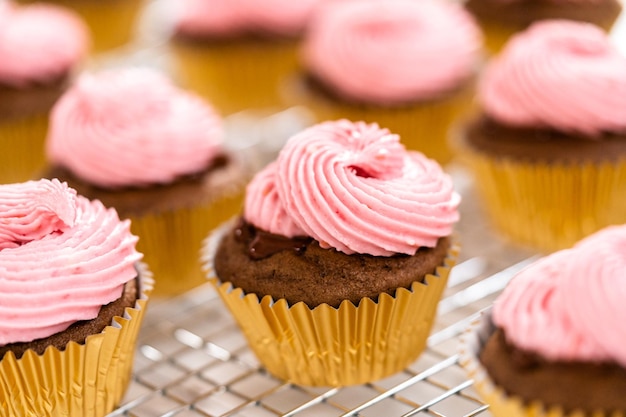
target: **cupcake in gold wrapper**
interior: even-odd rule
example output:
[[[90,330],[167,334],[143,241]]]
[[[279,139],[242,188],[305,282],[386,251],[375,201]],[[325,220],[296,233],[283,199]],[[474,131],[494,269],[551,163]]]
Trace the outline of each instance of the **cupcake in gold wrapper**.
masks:
[[[230,2],[203,0],[186,0],[177,4],[176,20],[172,38],[169,43],[178,76],[182,85],[195,91],[207,98],[225,115],[251,108],[284,108],[279,86],[283,79],[296,71],[298,64],[298,41],[319,0],[306,0],[294,2],[289,0],[275,0],[260,2],[253,0]]]
[[[396,0],[381,2],[350,1],[330,2],[321,7],[310,25],[303,42],[301,71],[286,81],[283,90],[290,104],[302,104],[312,109],[320,120],[331,120],[341,118],[379,123],[400,135],[403,142],[408,148],[418,150],[441,163],[449,162],[453,155],[446,142],[448,126],[472,107],[474,79],[481,57],[481,33],[471,16],[458,5],[432,0],[416,2],[409,0]]]
[[[492,53],[498,53],[513,35],[526,29],[533,23],[541,20],[552,19],[564,19],[592,23],[609,32],[620,14],[623,5],[617,0],[572,1],[550,0],[518,0],[514,1],[498,0],[469,0],[464,3],[466,8],[478,21],[485,35],[485,48]]]
[[[135,248],[137,237],[131,234],[129,220],[120,221],[115,210],[105,208],[99,201],[90,201],[57,180],[41,180],[0,186],[1,214],[3,219],[0,246],[1,282],[0,303],[3,307],[0,318],[0,416],[48,416],[103,417],[112,411],[121,401],[130,380],[137,337],[153,285],[152,276]]]
[[[135,33],[141,12],[145,2],[144,0],[109,0],[105,1],[95,0],[46,0],[46,3],[52,3],[74,11],[84,20],[87,25],[93,41],[93,52],[98,53],[109,51],[122,46],[132,41]],[[40,0],[14,0],[18,3],[30,4]]]
[[[621,91],[626,91],[626,58],[620,55],[601,30],[589,24],[561,21],[547,21],[535,25],[515,37],[503,52],[488,67],[480,84],[479,95],[482,112],[452,132],[451,139],[473,171],[487,211],[498,228],[513,241],[547,251],[568,247],[583,237],[608,225],[626,222],[626,201],[622,197],[626,191],[626,114],[623,110],[626,97]]]
[[[423,350],[434,320],[437,307],[458,251],[451,235],[453,225],[458,219],[459,196],[453,190],[451,181],[436,162],[417,152],[406,150],[396,135],[371,123],[340,121],[317,124],[291,137],[276,160],[256,175],[247,188],[243,215],[212,233],[205,243],[202,256],[209,279],[241,327],[252,349],[270,373],[295,383],[318,386],[337,386],[357,384],[379,379],[400,371],[416,359]]]
[[[172,295],[186,291],[205,281],[197,256],[202,240],[211,229],[240,211],[244,187],[249,177],[244,158],[229,151],[224,147],[221,119],[209,104],[197,96],[179,89],[157,71],[140,68],[129,68],[83,75],[54,108],[47,144],[49,166],[42,176],[63,178],[82,194],[116,208],[122,218],[131,218],[133,232],[140,236],[139,247],[158,279],[155,295]]]
[[[626,359],[623,352],[621,322],[624,312],[623,301],[613,295],[623,291],[624,284],[626,233],[625,226],[613,226],[595,233],[576,244],[573,248],[560,251],[539,260],[516,275],[495,302],[493,308],[482,313],[462,337],[460,349],[460,362],[474,381],[474,385],[494,417],[516,417],[537,416],[554,417],[626,416],[626,403],[623,393],[626,388]]]
[[[0,183],[8,183],[30,179],[34,173],[44,165],[44,141],[48,124],[48,114],[54,103],[66,89],[68,82],[81,63],[87,52],[89,40],[86,27],[80,19],[69,10],[49,5],[17,6],[10,2],[0,4],[0,110]]]

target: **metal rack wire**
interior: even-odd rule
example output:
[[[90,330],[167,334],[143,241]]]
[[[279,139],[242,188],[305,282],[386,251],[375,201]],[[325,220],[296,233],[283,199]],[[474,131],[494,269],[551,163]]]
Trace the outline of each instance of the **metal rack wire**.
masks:
[[[137,349],[133,379],[123,404],[110,416],[157,417],[198,417],[221,416],[258,417],[285,416],[427,416],[450,417],[489,416],[488,407],[481,402],[458,363],[457,348],[458,338],[478,311],[488,306],[515,273],[534,259],[533,253],[506,244],[491,232],[481,216],[481,209],[474,200],[471,180],[463,170],[453,166],[449,167],[465,200],[458,232],[464,254],[460,263],[453,269],[448,288],[439,306],[438,316],[426,350],[417,361],[403,371],[385,379],[358,386],[335,388],[314,388],[296,385],[275,378],[264,370],[248,347],[242,334],[217,295],[210,286],[203,286],[172,300],[158,300],[150,307]]]

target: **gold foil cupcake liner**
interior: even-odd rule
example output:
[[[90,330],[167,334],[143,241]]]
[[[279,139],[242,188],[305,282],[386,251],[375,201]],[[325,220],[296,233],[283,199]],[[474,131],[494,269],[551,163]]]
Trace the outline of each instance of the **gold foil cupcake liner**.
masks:
[[[206,98],[224,115],[253,108],[267,108],[280,109],[284,107],[279,87],[283,79],[295,71],[298,66],[298,43],[294,40],[250,38],[242,39],[189,42],[178,40],[171,41],[170,46],[181,84]]]
[[[514,241],[549,252],[570,247],[584,237],[610,225],[626,223],[626,159],[598,164],[555,163],[551,164],[492,157],[468,150],[463,157],[470,165],[474,172],[477,187],[485,203],[485,208],[496,227]]]
[[[329,120],[346,119],[354,121],[364,121],[370,123],[377,123],[380,127],[387,128],[393,133],[398,134],[402,143],[409,149],[419,151],[442,164],[450,162],[454,155],[453,150],[448,146],[447,137],[450,126],[460,117],[469,113],[474,106],[474,82],[470,81],[445,97],[418,103],[396,106],[380,106],[346,102],[338,98],[334,98],[322,91],[310,85],[311,81],[305,81],[304,75],[296,75],[289,78],[284,88],[287,103],[291,105],[302,105],[310,109],[319,121]]]
[[[131,229],[133,233],[140,237],[137,246],[138,250],[144,254],[144,260],[151,268],[158,280],[153,296],[169,296],[179,294],[205,283],[206,278],[202,270],[198,257],[203,240],[211,230],[218,226],[241,210],[244,192],[244,186],[237,186],[236,188],[213,200],[193,207],[184,207],[161,212],[150,213],[139,216],[131,216]]]
[[[274,300],[268,295],[259,300],[256,294],[247,294],[240,288],[235,288],[229,283],[221,283],[213,271],[212,262],[221,237],[233,227],[230,221],[207,238],[203,252],[204,265],[210,282],[214,285],[223,301],[235,318],[247,339],[250,346],[267,370],[278,377],[298,384],[318,386],[337,386],[352,385],[380,379],[400,371],[414,361],[423,351],[434,320],[438,303],[446,286],[449,273],[456,260],[458,248],[452,249],[444,265],[438,267],[435,275],[426,275],[424,283],[414,282],[410,289],[399,288],[395,295],[381,294],[376,302],[369,298],[363,298],[357,306],[346,300],[337,308],[324,304],[312,309],[302,302],[290,306],[285,299]]]
[[[23,416],[28,417],[103,417],[117,406],[123,397],[130,380],[138,332],[145,313],[147,302],[153,287],[152,275],[144,264],[139,264],[140,294],[134,308],[127,308],[123,317],[116,317],[101,333],[88,336],[84,344],[70,342],[63,351],[50,346],[41,356],[29,349],[19,360],[10,351],[0,362],[0,416],[5,417]]]
[[[44,145],[48,127],[48,113],[37,115],[18,119],[0,120],[0,183],[7,183],[22,182],[33,178],[33,175],[45,165]]]
[[[491,308],[482,312],[471,324],[462,336],[459,348],[460,363],[474,383],[474,387],[485,403],[489,405],[489,411],[495,417],[624,417],[626,413],[622,411],[609,412],[600,410],[589,413],[578,411],[566,412],[559,407],[547,407],[539,401],[525,403],[521,398],[508,394],[491,380],[486,369],[482,365],[479,358],[480,353],[490,336],[496,330],[491,318]]]

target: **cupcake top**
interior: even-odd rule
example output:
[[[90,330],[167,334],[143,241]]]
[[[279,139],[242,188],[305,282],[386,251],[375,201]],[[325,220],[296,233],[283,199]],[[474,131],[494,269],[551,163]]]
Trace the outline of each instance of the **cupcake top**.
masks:
[[[24,6],[16,6],[8,2],[2,2],[0,6],[0,84],[15,87],[21,87],[37,84],[45,84],[60,80],[74,69],[86,55],[89,42],[88,29],[79,17],[69,10],[56,6],[44,4],[36,4]]]
[[[223,131],[221,119],[212,107],[197,96],[176,88],[166,77],[155,71],[142,68],[128,68],[105,71],[81,76],[56,104],[52,111],[47,142],[47,155],[50,162],[66,168],[79,178],[103,188],[138,187],[170,183],[181,177],[204,171],[222,152]]]
[[[407,151],[395,135],[375,124],[340,120],[318,124],[291,137],[281,151],[276,161],[259,173],[248,186],[244,210],[244,219],[249,223],[267,232],[288,237],[309,236],[316,240],[322,248],[332,248],[347,254],[355,253],[382,256],[401,254],[413,255],[421,247],[435,247],[439,238],[451,235],[453,224],[459,219],[458,206],[461,197],[453,190],[452,181],[436,162],[417,152]]]
[[[93,319],[98,315],[101,307],[120,297],[125,283],[138,276],[134,265],[142,256],[134,249],[138,238],[130,234],[130,221],[120,221],[114,209],[107,209],[98,201],[89,201],[56,179],[4,185],[0,185],[0,345],[43,338],[66,329],[74,322]]]
[[[325,4],[312,21],[306,35],[303,50],[303,61],[308,72],[323,85],[349,100],[382,104],[394,104],[427,100],[443,96],[451,92],[473,75],[478,62],[482,41],[481,33],[470,14],[459,5],[437,0],[398,0],[378,1],[347,0]]]
[[[626,368],[626,351],[623,344],[626,336],[623,320],[626,315],[626,304],[624,300],[626,293],[626,226],[612,226],[584,239],[571,249],[560,251],[541,259],[518,274],[509,284],[494,305],[493,318],[495,324],[504,330],[507,339],[517,347],[532,352],[554,361],[615,362]]]
[[[176,30],[180,35],[196,38],[210,38],[235,37],[248,34],[285,36],[289,37],[298,35],[303,31],[315,7],[321,0],[268,0],[260,2],[256,0],[186,0],[180,3],[179,15],[176,25]]]
[[[539,127],[596,137],[606,132],[626,132],[626,57],[621,54],[601,29],[591,24],[562,20],[536,22],[528,29],[513,37],[498,57],[487,67],[479,87],[479,98],[485,113],[495,120],[507,125],[519,127]]]

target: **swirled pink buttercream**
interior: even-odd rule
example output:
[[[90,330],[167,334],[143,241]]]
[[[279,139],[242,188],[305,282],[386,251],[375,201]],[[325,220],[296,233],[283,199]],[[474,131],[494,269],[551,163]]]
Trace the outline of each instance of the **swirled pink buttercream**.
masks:
[[[461,198],[453,189],[451,180],[436,162],[419,153],[406,151],[397,136],[375,124],[357,123],[342,120],[318,124],[291,137],[280,153],[276,163],[260,173],[248,190],[245,213],[247,220],[267,231],[288,236],[307,235],[317,240],[322,247],[335,249],[348,254],[356,253],[387,256],[399,253],[413,255],[419,247],[434,247],[440,237],[448,236],[459,217],[457,208]]]
[[[182,34],[195,37],[225,37],[239,36],[247,34],[269,34],[283,36],[295,36],[303,31],[316,5],[322,0],[268,0],[261,2],[257,0],[186,0],[179,5],[180,9],[177,21],[177,31]]]
[[[537,353],[550,360],[572,361],[613,362],[626,366],[626,351],[624,347],[626,332],[623,321],[626,314],[626,226],[614,226],[603,230],[581,241],[574,248],[557,252],[538,261],[521,272],[512,280],[494,305],[493,318],[495,324],[504,329],[508,339],[518,347]]]
[[[449,93],[473,75],[478,62],[482,39],[481,33],[473,19],[460,5],[436,0],[406,0],[364,1],[347,0],[336,2],[330,2],[321,8],[313,20],[306,35],[303,50],[303,59],[308,71],[323,83],[347,98],[352,100],[384,104],[392,104],[426,100]]]
[[[567,132],[576,132],[595,137],[603,132],[626,132],[626,57],[621,55],[602,30],[591,24],[560,20],[535,23],[530,28],[513,38],[498,57],[488,66],[479,87],[479,97],[485,112],[496,120],[515,126],[545,127]]]
[[[68,74],[77,67],[86,54],[89,42],[88,30],[80,18],[71,11],[57,6],[41,4],[22,6],[15,6],[9,3],[0,5],[0,84],[18,87],[55,81]]]
[[[210,105],[197,96],[177,88],[164,76],[153,70],[133,68],[104,71],[100,73],[83,75],[77,82],[57,103],[52,111],[47,142],[47,154],[50,161],[68,168],[76,175],[93,184],[106,188],[125,187],[137,187],[171,182],[182,176],[199,172],[207,168],[221,151],[223,133],[221,119]]]
[[[0,233],[11,232],[9,238],[15,245],[4,245],[0,250],[0,345],[43,338],[64,330],[76,321],[93,319],[97,316],[101,307],[121,296],[124,284],[138,275],[133,265],[142,257],[135,249],[137,238],[131,234],[129,221],[120,221],[114,209],[107,209],[98,201],[90,202],[56,180],[41,180],[18,184],[0,185]],[[41,204],[43,208],[32,210],[35,203]]]
[[[255,175],[246,188],[246,197],[244,207],[244,218],[250,223],[263,230],[276,234],[288,237],[293,237],[307,235],[300,227],[298,227],[284,209],[276,188],[276,173],[277,167],[276,162],[272,162],[266,167]]]

